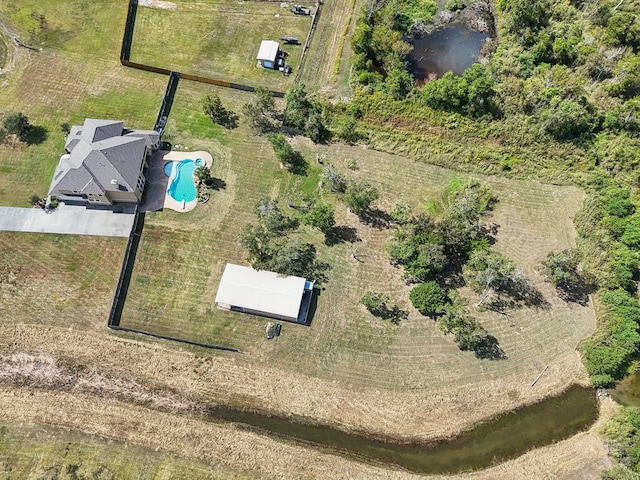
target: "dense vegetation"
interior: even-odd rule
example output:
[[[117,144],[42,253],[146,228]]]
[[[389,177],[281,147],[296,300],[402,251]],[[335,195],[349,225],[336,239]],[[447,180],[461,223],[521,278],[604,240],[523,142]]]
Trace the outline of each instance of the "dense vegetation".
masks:
[[[603,471],[601,477],[604,480],[631,480],[639,478],[640,474],[640,408],[622,408],[604,427],[603,432],[608,441],[611,455],[618,461],[618,465],[611,469]]]

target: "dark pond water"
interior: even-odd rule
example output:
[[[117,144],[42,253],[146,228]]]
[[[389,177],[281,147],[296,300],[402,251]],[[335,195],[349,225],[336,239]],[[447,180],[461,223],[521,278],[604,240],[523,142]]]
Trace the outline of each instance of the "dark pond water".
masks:
[[[616,385],[615,389],[611,390],[610,391],[611,396],[619,403],[626,406],[636,406],[640,407],[640,374],[636,373],[627,377]]]
[[[407,59],[412,73],[418,81],[426,79],[431,75],[441,76],[450,70],[456,75],[460,75],[474,63],[478,62],[480,52],[486,39],[491,38],[485,33],[481,33],[471,29],[466,23],[452,23],[409,41],[413,48]]]
[[[550,444],[573,435],[591,425],[598,415],[598,406],[594,390],[577,386],[573,386],[561,395],[501,416],[480,425],[472,430],[453,439],[438,441],[428,444],[400,444],[348,433],[326,426],[305,424],[281,417],[271,417],[257,413],[218,408],[210,412],[212,418],[244,424],[278,436],[327,449],[374,463],[399,466],[414,472],[428,474],[439,474],[481,469],[511,458],[519,456],[532,448]]]

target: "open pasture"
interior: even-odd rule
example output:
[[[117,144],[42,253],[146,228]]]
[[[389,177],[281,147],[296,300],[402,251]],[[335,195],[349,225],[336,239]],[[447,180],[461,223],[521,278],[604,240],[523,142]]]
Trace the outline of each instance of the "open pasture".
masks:
[[[301,61],[302,47],[311,26],[311,16],[294,15],[289,9],[290,5],[282,8],[279,2],[216,0],[198,1],[180,0],[173,3],[173,8],[162,8],[140,5],[137,10],[130,61],[165,68],[181,72],[256,87],[260,86],[284,92],[291,85]],[[294,72],[288,77],[277,71],[257,66],[256,56],[262,40],[278,40],[283,36],[298,37],[299,45],[285,45],[281,42],[280,48],[289,53],[287,60]]]

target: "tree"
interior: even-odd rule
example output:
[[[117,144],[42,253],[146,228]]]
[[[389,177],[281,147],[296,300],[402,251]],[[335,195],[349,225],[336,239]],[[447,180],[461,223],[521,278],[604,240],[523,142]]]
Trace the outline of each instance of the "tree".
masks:
[[[268,269],[273,252],[272,237],[268,230],[262,225],[248,225],[244,227],[239,239],[240,245],[248,251],[248,259],[253,268],[258,269]]]
[[[445,291],[434,281],[430,281],[418,285],[411,290],[410,295],[410,300],[413,306],[420,311],[423,315],[434,316],[442,312],[444,307],[449,302]]]
[[[282,133],[273,133],[268,136],[277,159],[290,171],[297,173],[305,167],[305,162],[300,153],[295,151]]]
[[[238,117],[235,113],[229,110],[224,107],[218,94],[214,93],[205,96],[203,100],[203,109],[205,114],[215,123],[227,128],[234,128],[237,124]]]
[[[304,125],[304,129],[305,135],[311,139],[315,143],[322,143],[328,140],[330,133],[324,124],[322,113],[321,109],[311,109]]]
[[[252,128],[256,133],[261,134],[272,132],[276,129],[276,121],[279,115],[275,105],[275,100],[272,92],[262,87],[257,87],[252,101],[244,105],[242,110]]]
[[[297,237],[287,239],[276,248],[272,260],[269,265],[270,269],[280,274],[298,276],[319,281],[324,280],[324,271],[328,268],[326,264],[316,261],[316,249],[314,245],[303,241]]]
[[[413,86],[413,76],[403,68],[394,68],[389,73],[385,81],[385,89],[390,96],[395,100],[401,100],[405,98]]]
[[[303,130],[307,121],[312,105],[308,98],[304,83],[303,84],[294,85],[288,89],[285,95],[285,99],[286,105],[284,114],[285,124],[291,127]]]
[[[559,140],[572,139],[589,132],[594,128],[595,120],[587,107],[583,103],[572,100],[561,100],[558,105],[553,105],[542,112],[541,116],[545,130]]]
[[[349,209],[355,214],[359,214],[364,212],[370,208],[371,204],[379,198],[379,193],[376,187],[365,181],[353,182],[348,185],[345,193],[344,200]]]
[[[499,253],[491,250],[479,250],[472,253],[468,262],[463,268],[463,275],[465,280],[473,290],[481,295],[481,299],[476,306],[480,306],[491,294],[494,288],[499,288],[502,283],[512,278],[515,272],[515,265],[508,259]]]
[[[303,217],[303,223],[311,226],[325,233],[335,226],[334,210],[332,206],[328,204],[319,202],[315,204],[307,214]]]
[[[278,236],[287,231],[296,228],[297,224],[297,221],[283,214],[279,206],[276,201],[264,197],[263,199],[259,200],[254,210],[263,226],[270,235]]]
[[[542,270],[545,275],[545,280],[553,283],[555,287],[566,288],[570,287],[578,282],[580,277],[577,271],[578,263],[578,259],[574,249],[567,249],[557,253],[551,251],[542,263]]]
[[[330,164],[325,167],[323,172],[321,176],[329,185],[331,192],[338,193],[342,193],[346,191],[347,185],[347,180]]]
[[[204,165],[196,168],[194,172],[195,176],[199,179],[200,182],[205,183],[210,180],[211,176],[210,168],[208,166]]]
[[[3,123],[6,130],[9,134],[14,134],[21,140],[25,139],[31,127],[29,120],[23,113],[19,112],[17,113],[11,114],[5,118]]]

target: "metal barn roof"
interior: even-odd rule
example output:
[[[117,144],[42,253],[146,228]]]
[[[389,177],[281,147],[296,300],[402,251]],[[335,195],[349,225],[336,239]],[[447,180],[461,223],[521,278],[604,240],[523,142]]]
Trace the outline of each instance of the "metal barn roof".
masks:
[[[279,43],[275,41],[269,40],[262,40],[257,56],[257,60],[263,60],[275,62],[279,48]]]
[[[231,264],[227,264],[223,273],[215,300],[219,304],[234,306],[289,317],[293,319],[297,319],[306,283],[306,279],[294,276],[282,276],[274,272],[253,270],[253,268]]]

